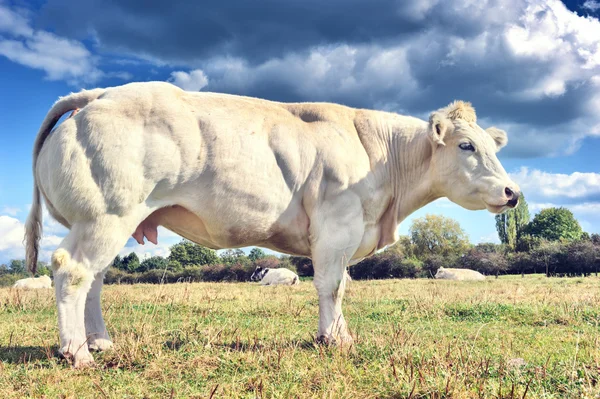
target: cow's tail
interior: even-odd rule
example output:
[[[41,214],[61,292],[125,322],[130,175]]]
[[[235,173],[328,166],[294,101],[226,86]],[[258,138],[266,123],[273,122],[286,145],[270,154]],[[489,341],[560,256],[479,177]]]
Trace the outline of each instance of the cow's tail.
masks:
[[[25,229],[26,262],[28,270],[34,275],[37,270],[37,261],[39,249],[39,243],[42,233],[42,219],[41,198],[36,175],[36,171],[37,159],[45,141],[56,124],[64,113],[82,108],[96,99],[106,91],[106,89],[94,89],[92,90],[85,90],[62,97],[54,104],[46,116],[39,130],[34,144],[33,155],[33,180],[34,184],[32,205],[26,222]]]

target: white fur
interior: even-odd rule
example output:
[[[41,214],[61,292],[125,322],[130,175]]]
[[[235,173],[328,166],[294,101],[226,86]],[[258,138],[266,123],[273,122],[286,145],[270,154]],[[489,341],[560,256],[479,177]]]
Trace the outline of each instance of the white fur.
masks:
[[[430,122],[395,114],[320,103],[287,104],[231,95],[184,91],[168,83],[152,82],[85,91],[62,98],[49,112],[41,127],[34,150],[34,201],[27,225],[27,263],[34,266],[41,232],[40,198],[42,194],[52,216],[71,230],[55,254],[54,268],[62,352],[75,359],[75,366],[92,362],[88,348],[110,346],[99,306],[100,277],[131,235],[140,242],[157,240],[156,226],[161,225],[197,243],[213,248],[259,246],[291,254],[312,257],[315,272],[314,282],[319,298],[319,337],[328,342],[351,340],[342,312],[346,267],[396,241],[398,224],[414,211],[444,195],[468,209],[506,210],[505,186],[519,192],[495,156],[503,132],[494,131],[494,138],[476,124],[474,110],[460,101],[433,113]],[[77,108],[81,110],[66,120],[50,134],[50,130],[63,112]],[[472,142],[478,151],[470,154],[457,148],[464,141]]]
[[[36,278],[28,278],[17,280],[13,286],[15,288],[26,289],[30,289],[51,288],[52,286],[52,282],[50,277],[44,275]]]
[[[485,276],[478,272],[473,270],[468,269],[464,269],[448,268],[440,267],[437,272],[435,276],[436,279],[456,280],[461,281],[478,281],[485,280]]]
[[[267,268],[268,272],[264,276],[259,283],[261,285],[295,285],[299,284],[299,278],[297,274],[290,270],[285,268],[271,269]]]

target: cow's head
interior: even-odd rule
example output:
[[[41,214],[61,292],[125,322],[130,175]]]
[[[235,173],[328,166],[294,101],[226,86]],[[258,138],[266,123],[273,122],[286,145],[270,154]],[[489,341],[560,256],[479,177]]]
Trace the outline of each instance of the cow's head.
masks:
[[[507,143],[506,132],[493,127],[484,130],[477,124],[475,111],[469,102],[455,101],[446,107],[432,113],[430,117],[428,133],[433,147],[431,166],[435,186],[440,194],[463,207],[472,210],[488,209],[491,213],[499,213],[517,206],[521,190],[509,177],[495,154]]]
[[[443,278],[445,276],[446,272],[444,267],[440,267],[436,273],[434,277],[437,279]]]
[[[269,269],[258,266],[257,266],[251,277],[250,276],[251,281],[261,281],[263,278],[267,273]]]

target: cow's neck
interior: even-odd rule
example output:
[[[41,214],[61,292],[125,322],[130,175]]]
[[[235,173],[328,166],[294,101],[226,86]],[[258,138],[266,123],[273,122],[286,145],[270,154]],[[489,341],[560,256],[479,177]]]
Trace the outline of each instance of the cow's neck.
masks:
[[[415,211],[440,197],[435,189],[430,171],[430,163],[432,155],[432,146],[427,134],[427,126],[410,129],[397,129],[391,128],[387,133],[388,150],[387,175],[388,180],[391,184],[391,196],[390,203],[385,216],[386,221],[382,228],[379,248],[392,243],[397,239],[396,231],[399,224],[408,216]]]
[[[393,142],[393,152],[398,155],[392,158],[393,195],[397,200],[397,219],[398,224],[415,211],[440,197],[435,190],[430,172],[430,163],[432,155],[432,145],[427,135],[427,129],[414,132],[399,132],[394,135]]]

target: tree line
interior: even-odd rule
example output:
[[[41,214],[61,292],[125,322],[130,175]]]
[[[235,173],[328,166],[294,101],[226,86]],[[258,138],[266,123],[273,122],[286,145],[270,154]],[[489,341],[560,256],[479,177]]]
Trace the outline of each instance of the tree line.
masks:
[[[544,273],[548,276],[586,276],[597,273],[600,268],[600,235],[585,233],[571,212],[565,208],[550,208],[542,210],[531,220],[527,203],[524,197],[518,207],[496,216],[496,227],[500,244],[491,243],[471,244],[466,233],[456,220],[439,215],[427,215],[412,222],[407,236],[402,236],[395,244],[349,268],[349,273],[353,279],[372,279],[433,277],[440,266],[473,269],[487,275]],[[311,277],[313,273],[312,262],[307,258],[283,255],[279,256],[267,255],[261,248],[253,248],[247,255],[240,249],[225,250],[220,253],[187,240],[183,240],[171,247],[169,257],[153,256],[140,260],[135,253],[115,258],[105,277],[105,283],[165,283],[181,281],[247,281],[257,266],[273,268],[285,267],[295,271],[302,277]],[[14,260],[0,266],[0,285],[11,285],[16,280],[27,276],[24,260]],[[51,275],[51,270],[47,264],[39,262],[37,275]]]

